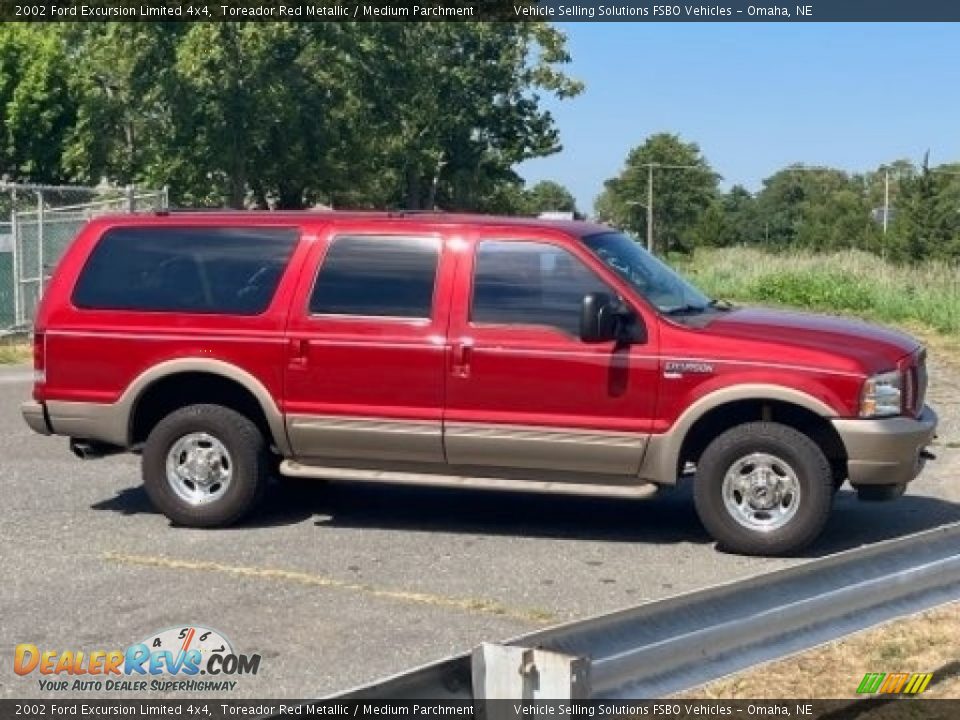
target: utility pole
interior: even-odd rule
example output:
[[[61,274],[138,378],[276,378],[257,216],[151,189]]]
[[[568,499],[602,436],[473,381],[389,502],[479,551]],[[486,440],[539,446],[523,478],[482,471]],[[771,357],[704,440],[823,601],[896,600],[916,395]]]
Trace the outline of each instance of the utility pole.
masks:
[[[646,165],[648,170],[647,204],[646,209],[647,213],[646,234],[646,246],[649,253],[653,254],[653,171],[654,163],[650,163]]]
[[[882,222],[883,235],[886,235],[888,227],[889,207],[889,167],[884,166],[884,200]]]
[[[653,254],[654,248],[654,238],[653,233],[654,217],[653,172],[654,168],[665,170],[702,170],[701,166],[697,165],[670,165],[652,162],[641,165],[647,168],[648,172],[646,214],[646,246],[649,253]],[[635,200],[634,204],[641,204]]]

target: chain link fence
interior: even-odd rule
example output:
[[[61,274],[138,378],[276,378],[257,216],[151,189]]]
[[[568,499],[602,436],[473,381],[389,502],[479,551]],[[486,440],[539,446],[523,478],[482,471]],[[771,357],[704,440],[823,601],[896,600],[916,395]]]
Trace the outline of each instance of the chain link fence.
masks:
[[[13,245],[12,226],[10,222],[0,222],[0,332],[14,325],[15,320],[14,303],[14,289],[13,256],[12,251]]]
[[[86,221],[103,214],[158,210],[168,208],[167,190],[149,190],[128,186],[124,188],[106,187],[58,186],[0,183],[0,333],[25,331],[29,329],[46,283],[65,249]]]

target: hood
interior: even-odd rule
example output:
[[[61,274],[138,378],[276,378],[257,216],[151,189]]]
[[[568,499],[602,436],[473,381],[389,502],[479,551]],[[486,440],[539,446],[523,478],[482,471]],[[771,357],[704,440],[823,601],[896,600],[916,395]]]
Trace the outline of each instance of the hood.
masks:
[[[919,343],[910,336],[900,332],[857,320],[825,315],[755,308],[736,308],[717,315],[703,326],[702,331],[708,335],[744,341],[747,346],[758,341],[765,345],[789,346],[798,350],[801,357],[793,357],[796,362],[805,359],[816,362],[816,357],[831,356],[851,361],[865,372],[876,372],[895,368],[899,360],[919,347]]]

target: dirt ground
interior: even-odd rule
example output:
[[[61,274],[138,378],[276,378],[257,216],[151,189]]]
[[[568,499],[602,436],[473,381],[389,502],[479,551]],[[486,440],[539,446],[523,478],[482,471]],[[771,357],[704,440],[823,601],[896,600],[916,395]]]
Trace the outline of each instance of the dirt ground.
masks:
[[[960,698],[960,604],[952,604],[914,616],[901,619],[793,657],[767,664],[683,694],[689,698],[734,699],[771,699],[794,698],[825,699],[857,697],[856,689],[866,673],[933,673],[933,678],[923,694],[924,698]]]

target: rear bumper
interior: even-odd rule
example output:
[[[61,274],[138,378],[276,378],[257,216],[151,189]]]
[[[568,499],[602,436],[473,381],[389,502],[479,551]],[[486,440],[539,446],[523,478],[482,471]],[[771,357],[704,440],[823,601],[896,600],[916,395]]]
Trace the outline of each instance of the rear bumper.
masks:
[[[47,435],[53,434],[101,442],[106,444],[127,447],[127,417],[122,406],[115,404],[108,404],[50,400],[43,403],[29,401],[21,404],[21,413],[27,424],[36,432]]]
[[[897,417],[873,419],[835,419],[831,422],[843,441],[847,454],[849,479],[852,485],[903,485],[913,480],[920,472],[925,461],[920,452],[934,439],[938,420],[934,411],[926,405],[918,418]]]
[[[41,403],[32,400],[21,403],[21,413],[25,422],[35,432],[45,435],[50,435],[52,432],[48,424],[45,412],[44,407]]]

